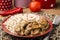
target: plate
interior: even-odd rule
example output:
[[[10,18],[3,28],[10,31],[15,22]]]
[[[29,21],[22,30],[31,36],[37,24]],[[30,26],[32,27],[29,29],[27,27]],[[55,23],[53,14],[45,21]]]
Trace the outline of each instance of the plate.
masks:
[[[21,36],[17,34],[11,32],[6,28],[4,24],[5,22],[6,21],[11,17],[11,16],[7,18],[2,22],[2,29],[7,33],[14,36],[27,38],[32,38],[45,35],[49,33],[51,30],[52,32],[53,24],[52,26],[52,21],[47,18],[46,18],[48,22],[50,25],[50,26],[46,31],[45,33],[32,36]]]

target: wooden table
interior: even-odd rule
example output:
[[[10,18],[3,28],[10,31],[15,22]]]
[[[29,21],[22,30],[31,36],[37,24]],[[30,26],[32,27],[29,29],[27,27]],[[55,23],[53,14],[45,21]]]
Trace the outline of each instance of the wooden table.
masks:
[[[44,9],[42,10],[46,13],[50,13],[60,15],[60,9]]]
[[[43,13],[48,13],[53,14],[60,15],[60,8],[58,9],[41,9],[41,11],[45,12]],[[24,12],[28,12],[27,13],[31,12],[30,9],[24,9]]]

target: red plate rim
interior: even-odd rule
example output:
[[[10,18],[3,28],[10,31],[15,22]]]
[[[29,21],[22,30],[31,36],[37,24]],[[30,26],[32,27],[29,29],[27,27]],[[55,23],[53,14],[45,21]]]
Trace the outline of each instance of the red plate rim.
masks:
[[[4,26],[4,22],[8,20],[6,19],[9,19],[11,16],[7,18],[2,22],[2,29],[7,33],[14,36],[19,37],[30,38],[32,38],[45,35],[51,31],[53,27],[52,22],[53,21],[51,21],[47,18],[46,18],[48,21],[50,25],[49,29],[45,32],[45,33],[32,36],[22,36],[12,33]]]

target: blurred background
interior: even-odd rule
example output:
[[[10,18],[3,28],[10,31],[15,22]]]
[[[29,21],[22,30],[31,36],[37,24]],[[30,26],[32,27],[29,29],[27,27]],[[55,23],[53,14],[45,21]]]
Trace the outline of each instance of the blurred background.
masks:
[[[59,9],[60,7],[60,0],[56,0],[56,4]]]

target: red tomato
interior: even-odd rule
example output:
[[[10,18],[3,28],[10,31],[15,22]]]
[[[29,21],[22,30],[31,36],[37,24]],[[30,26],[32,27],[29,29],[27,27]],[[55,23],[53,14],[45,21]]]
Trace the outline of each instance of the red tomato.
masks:
[[[34,1],[30,3],[29,7],[31,11],[36,12],[41,10],[41,3],[37,1]]]

